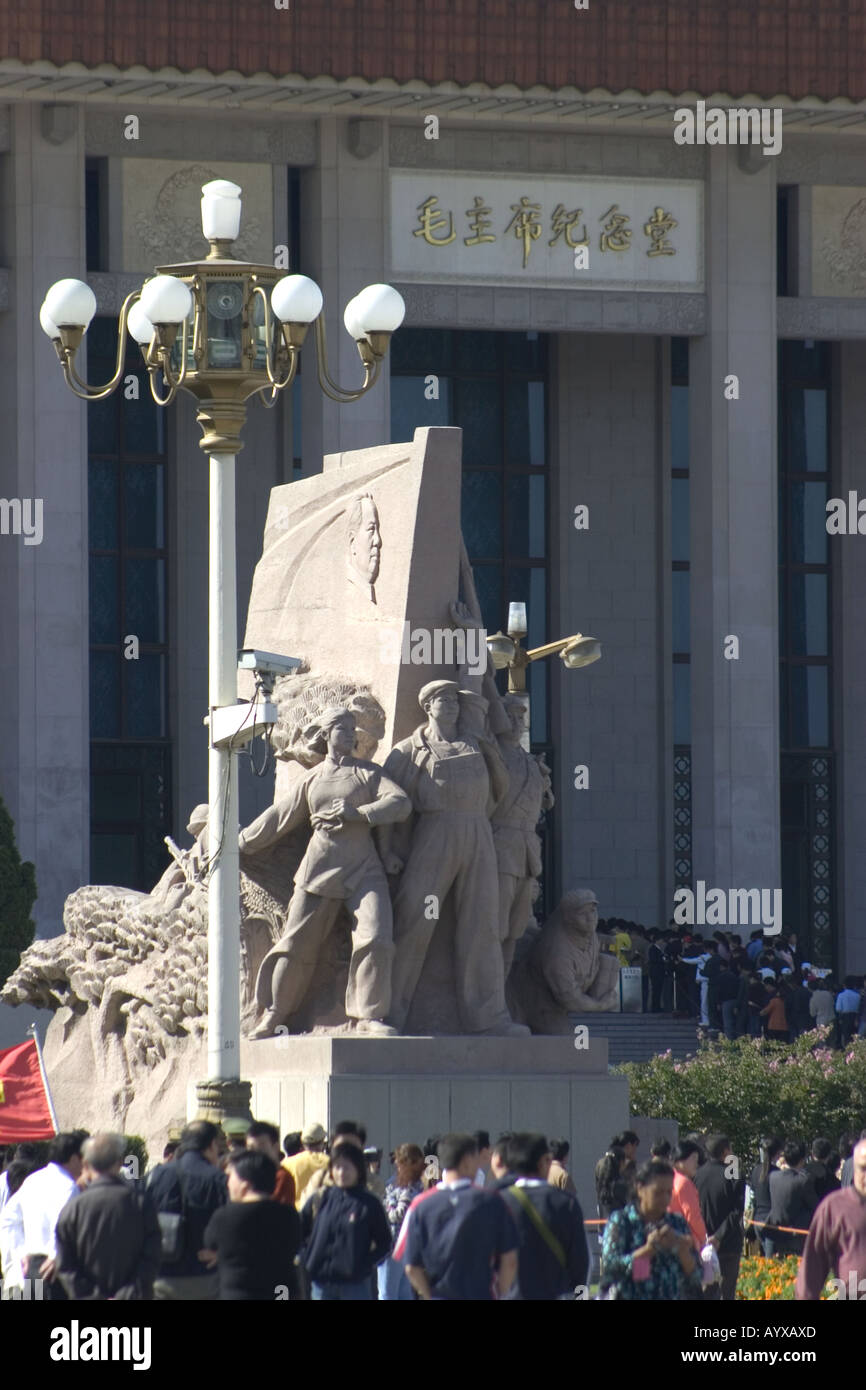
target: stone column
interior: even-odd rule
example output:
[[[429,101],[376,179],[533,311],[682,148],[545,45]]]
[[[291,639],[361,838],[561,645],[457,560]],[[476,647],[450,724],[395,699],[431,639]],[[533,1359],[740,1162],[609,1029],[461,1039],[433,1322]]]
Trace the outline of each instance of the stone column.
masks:
[[[21,857],[35,861],[38,894],[33,913],[41,936],[61,931],[64,898],[89,878],[88,584],[86,407],[66,387],[53,348],[38,326],[37,311],[48,287],[61,277],[85,278],[83,107],[21,103],[11,107],[11,154],[6,157],[0,206],[5,262],[10,268],[10,310],[0,316],[0,409],[3,421],[3,447],[0,451],[0,497],[42,500],[43,536],[40,544],[25,545],[24,536],[0,535],[0,789],[12,816]]]
[[[693,873],[710,887],[780,888],[780,851],[778,667],[775,206],[776,184],[773,158],[764,158],[752,174],[741,168],[742,151],[721,147],[710,150],[706,191],[706,268],[709,331],[690,344],[692,745]],[[727,660],[723,652],[728,636],[739,640],[739,660]],[[739,399],[725,399],[725,377],[738,377]]]
[[[343,326],[344,305],[366,285],[386,280],[388,224],[388,128],[383,122],[326,118],[319,123],[319,164],[301,178],[301,213],[302,271],[316,280],[323,292],[331,375],[341,387],[358,388],[365,374],[356,348]],[[321,470],[323,454],[378,445],[390,441],[389,358],[384,363],[380,380],[367,396],[350,405],[336,405],[320,390],[316,373],[315,346],[311,333],[302,351],[302,393],[304,474]]]
[[[664,660],[659,597],[662,571],[659,543],[662,510],[658,479],[656,342],[650,335],[619,334],[558,334],[552,418],[554,434],[552,490],[551,639],[581,630],[602,640],[602,660],[585,669],[568,671],[556,657],[548,661],[553,694],[553,739],[557,752],[556,814],[562,891],[588,886],[596,890],[603,918],[614,915],[651,924],[658,920],[666,843],[662,684],[659,667]],[[575,530],[573,514],[579,504],[589,507],[589,529]],[[574,767],[588,765],[589,789],[575,789]]]

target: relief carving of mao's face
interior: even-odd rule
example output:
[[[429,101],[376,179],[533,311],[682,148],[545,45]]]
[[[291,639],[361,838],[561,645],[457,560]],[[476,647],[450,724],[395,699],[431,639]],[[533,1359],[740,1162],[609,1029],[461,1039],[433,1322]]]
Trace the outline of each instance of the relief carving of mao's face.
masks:
[[[351,583],[367,590],[370,598],[375,601],[373,586],[378,576],[381,550],[381,538],[378,512],[373,498],[368,494],[363,494],[353,499],[350,508],[347,528],[348,548],[347,573]]]

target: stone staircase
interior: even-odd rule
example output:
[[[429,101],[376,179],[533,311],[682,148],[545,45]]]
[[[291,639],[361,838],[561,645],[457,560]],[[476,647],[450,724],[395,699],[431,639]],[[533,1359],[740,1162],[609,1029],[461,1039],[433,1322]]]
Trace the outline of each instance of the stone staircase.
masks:
[[[681,1059],[697,1051],[697,1020],[679,1020],[664,1014],[603,1013],[599,1014],[573,1014],[569,1016],[574,1026],[583,1025],[588,1026],[590,1038],[606,1037],[609,1044],[609,1065],[615,1066],[625,1062],[644,1061],[670,1048],[675,1059]]]

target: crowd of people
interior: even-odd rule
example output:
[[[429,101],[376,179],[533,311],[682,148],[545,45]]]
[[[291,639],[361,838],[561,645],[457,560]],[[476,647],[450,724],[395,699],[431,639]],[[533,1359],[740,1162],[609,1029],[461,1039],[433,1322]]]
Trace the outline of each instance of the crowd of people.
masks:
[[[501,1136],[493,1146],[488,1133],[452,1134],[401,1145],[390,1156],[394,1173],[386,1183],[381,1176],[382,1152],[367,1143],[363,1124],[340,1122],[329,1137],[318,1123],[283,1138],[270,1122],[227,1121],[223,1128],[201,1119],[166,1146],[162,1162],[142,1179],[132,1178],[121,1135],[63,1132],[45,1146],[18,1145],[0,1176],[0,1256],[4,1299],[40,1297],[51,1300],[271,1301],[285,1299],[323,1301],[481,1300],[549,1300],[570,1297],[586,1286],[589,1258],[582,1212],[566,1165],[569,1143],[528,1132]]]
[[[270,1122],[227,1121],[223,1128],[199,1119],[166,1146],[162,1161],[142,1178],[133,1178],[121,1135],[61,1132],[46,1146],[18,1145],[0,1175],[0,1258],[4,1298],[65,1300],[258,1301],[452,1301],[600,1299],[628,1301],[734,1299],[741,1256],[751,1242],[767,1256],[802,1255],[797,1297],[815,1300],[828,1276],[866,1272],[866,1132],[811,1144],[767,1136],[746,1182],[726,1135],[688,1135],[675,1146],[659,1139],[641,1164],[636,1132],[617,1133],[595,1168],[597,1216],[585,1220],[568,1166],[569,1142],[532,1132],[450,1134],[402,1144],[389,1155],[392,1175],[382,1179],[382,1155],[357,1121],[340,1122],[329,1136],[319,1123],[283,1137]]]
[[[665,931],[616,918],[599,923],[599,931],[611,939],[609,948],[621,964],[641,967],[644,1011],[695,1019],[702,1027],[734,1039],[745,1035],[789,1042],[819,1026],[831,1026],[831,1043],[841,1049],[856,1035],[866,1037],[866,990],[863,976],[849,975],[837,983],[828,971],[803,958],[793,931],[769,939],[759,927],[744,941],[741,934],[719,930],[707,936],[691,928],[671,924]]]
[[[866,1128],[858,1137],[843,1133],[837,1146],[820,1136],[808,1148],[799,1140],[770,1137],[761,1140],[760,1158],[744,1181],[727,1135],[689,1135],[673,1147],[665,1139],[652,1146],[649,1159],[638,1167],[639,1136],[631,1130],[615,1135],[595,1169],[598,1216],[601,1220],[599,1286],[604,1297],[629,1301],[683,1299],[734,1300],[743,1250],[754,1250],[769,1258],[801,1256],[796,1289],[798,1300],[817,1301],[829,1276],[846,1281],[854,1271],[858,1282],[866,1272]]]

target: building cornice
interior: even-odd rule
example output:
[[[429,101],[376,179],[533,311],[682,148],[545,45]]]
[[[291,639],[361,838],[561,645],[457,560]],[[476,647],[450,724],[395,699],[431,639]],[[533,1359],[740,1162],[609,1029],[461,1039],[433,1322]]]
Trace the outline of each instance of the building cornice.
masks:
[[[391,79],[303,77],[295,73],[277,77],[262,72],[246,76],[237,71],[119,68],[110,63],[91,67],[75,62],[59,66],[43,60],[27,63],[7,58],[0,61],[0,102],[65,102],[90,106],[123,105],[125,112],[165,107],[177,115],[183,111],[220,109],[237,113],[390,118],[397,122],[430,114],[456,122],[588,130],[607,128],[664,134],[672,127],[674,111],[703,99],[708,107],[769,107],[782,109],[785,133],[866,134],[866,103],[842,98],[826,101],[813,96],[795,100],[781,93],[764,99],[749,93],[735,98],[727,93],[608,91],[598,87],[584,92],[572,86],[554,89],[538,85],[522,90],[511,83],[492,88],[479,81],[462,87],[453,81],[432,84],[416,79],[403,84]]]

